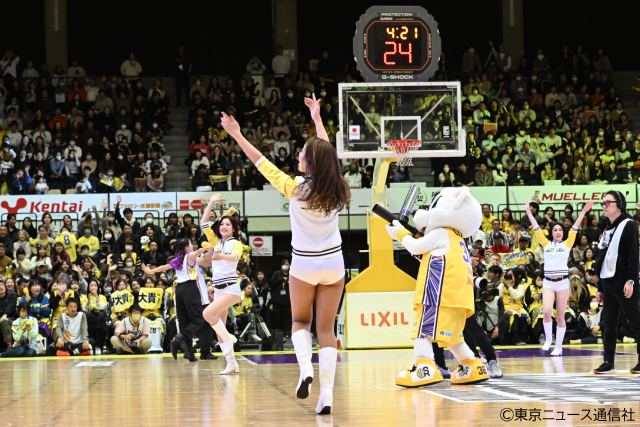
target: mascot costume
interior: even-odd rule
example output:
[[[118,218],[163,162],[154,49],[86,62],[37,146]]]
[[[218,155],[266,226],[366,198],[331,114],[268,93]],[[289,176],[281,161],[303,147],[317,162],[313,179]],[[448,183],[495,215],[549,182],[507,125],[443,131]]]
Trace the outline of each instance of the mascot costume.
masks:
[[[415,238],[397,220],[386,226],[390,236],[400,242],[412,255],[423,255],[417,279],[413,308],[416,313],[412,334],[416,362],[412,369],[401,372],[396,379],[396,384],[405,387],[419,387],[441,382],[443,377],[434,361],[432,342],[436,342],[441,347],[447,346],[461,365],[451,375],[451,384],[469,384],[478,383],[489,379],[486,367],[477,359],[464,341],[463,334],[466,319],[474,314],[474,291],[471,258],[464,240],[478,230],[481,224],[481,206],[466,187],[444,189],[436,197],[428,210],[419,209],[414,216],[414,225],[424,236]]]

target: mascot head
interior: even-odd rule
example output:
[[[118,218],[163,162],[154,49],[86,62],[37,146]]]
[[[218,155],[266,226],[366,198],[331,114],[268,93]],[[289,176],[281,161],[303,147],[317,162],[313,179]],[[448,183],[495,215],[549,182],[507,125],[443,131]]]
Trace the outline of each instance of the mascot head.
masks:
[[[418,210],[414,216],[414,226],[425,235],[437,228],[451,228],[460,232],[464,238],[470,237],[481,227],[482,215],[481,207],[478,201],[472,196],[468,187],[460,187],[458,188],[444,188],[436,197],[428,210]]]

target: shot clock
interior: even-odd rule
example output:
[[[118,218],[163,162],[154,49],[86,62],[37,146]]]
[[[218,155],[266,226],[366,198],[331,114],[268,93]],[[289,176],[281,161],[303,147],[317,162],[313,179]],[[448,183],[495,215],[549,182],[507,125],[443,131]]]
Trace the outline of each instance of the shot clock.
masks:
[[[441,50],[441,43],[436,21],[423,8],[416,6],[375,6],[368,9],[356,25],[356,32],[353,42],[354,54],[359,71],[371,82],[378,81],[415,81],[426,80],[434,74],[438,67],[438,60]]]

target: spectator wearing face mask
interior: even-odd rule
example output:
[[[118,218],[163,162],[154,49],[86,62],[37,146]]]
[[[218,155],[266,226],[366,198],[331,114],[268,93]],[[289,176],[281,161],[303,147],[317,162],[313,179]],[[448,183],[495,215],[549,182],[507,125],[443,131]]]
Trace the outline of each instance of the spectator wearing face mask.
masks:
[[[151,346],[152,342],[149,338],[150,328],[149,320],[141,315],[142,311],[138,305],[134,303],[129,309],[130,315],[120,322],[116,328],[114,336],[111,338],[111,342],[118,354],[128,353],[133,354],[146,354]]]
[[[79,300],[79,294],[75,291],[70,289],[71,279],[67,274],[62,273],[57,276],[56,282],[51,285],[51,289],[49,293],[50,304],[50,308],[52,311],[52,323],[56,322],[60,316],[67,308],[66,302],[69,298],[73,298]]]
[[[92,225],[85,225],[82,230],[82,234],[78,241],[78,247],[82,248],[86,245],[88,248],[89,256],[93,257],[97,254],[100,249],[100,242],[96,236],[92,232]]]
[[[120,224],[116,221],[116,217],[113,211],[106,212],[106,206],[104,206],[103,213],[103,217],[100,223],[100,226],[103,233],[109,228],[113,233],[113,237],[117,240],[120,236],[122,234],[122,230]]]
[[[92,230],[92,235],[98,236],[99,231],[100,216],[95,205],[92,208],[95,217],[95,221],[91,215],[91,211],[88,210],[84,215],[78,222],[77,227],[78,235],[84,235],[84,228],[85,224],[90,225]]]
[[[92,258],[95,264],[100,268],[104,264],[108,263],[110,257],[113,258],[113,255],[110,249],[110,245],[109,240],[103,239],[100,244],[100,251]]]
[[[138,233],[139,237],[146,235],[147,228],[151,227],[153,230],[153,235],[155,238],[159,238],[159,236],[162,236],[162,231],[159,226],[154,224],[154,217],[152,213],[145,214],[144,223],[141,227]]]

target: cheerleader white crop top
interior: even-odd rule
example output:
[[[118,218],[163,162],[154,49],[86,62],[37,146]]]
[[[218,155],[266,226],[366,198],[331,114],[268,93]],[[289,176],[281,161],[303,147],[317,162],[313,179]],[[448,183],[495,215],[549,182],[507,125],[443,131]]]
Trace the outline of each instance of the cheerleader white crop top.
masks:
[[[325,216],[324,212],[307,209],[307,203],[302,201],[298,197],[298,193],[304,192],[304,188],[297,188],[305,182],[303,177],[292,178],[277,168],[263,156],[256,164],[257,168],[274,187],[290,200],[289,209],[292,233],[292,252],[295,256],[321,260],[341,255],[341,238],[338,223],[338,212]]]
[[[222,240],[213,232],[208,223],[202,225],[202,229],[207,239],[208,244],[212,247],[215,253],[219,253],[223,255],[235,255],[235,261],[212,261],[211,272],[211,281],[214,286],[226,283],[236,283],[238,278],[236,271],[238,262],[242,256],[243,252],[243,244],[235,238],[231,237],[225,241]]]
[[[567,262],[577,234],[577,227],[574,226],[569,232],[568,237],[565,241],[555,243],[548,240],[544,233],[539,227],[535,227],[534,230],[538,240],[544,251],[544,273],[548,276],[563,276],[568,275],[568,267]]]

